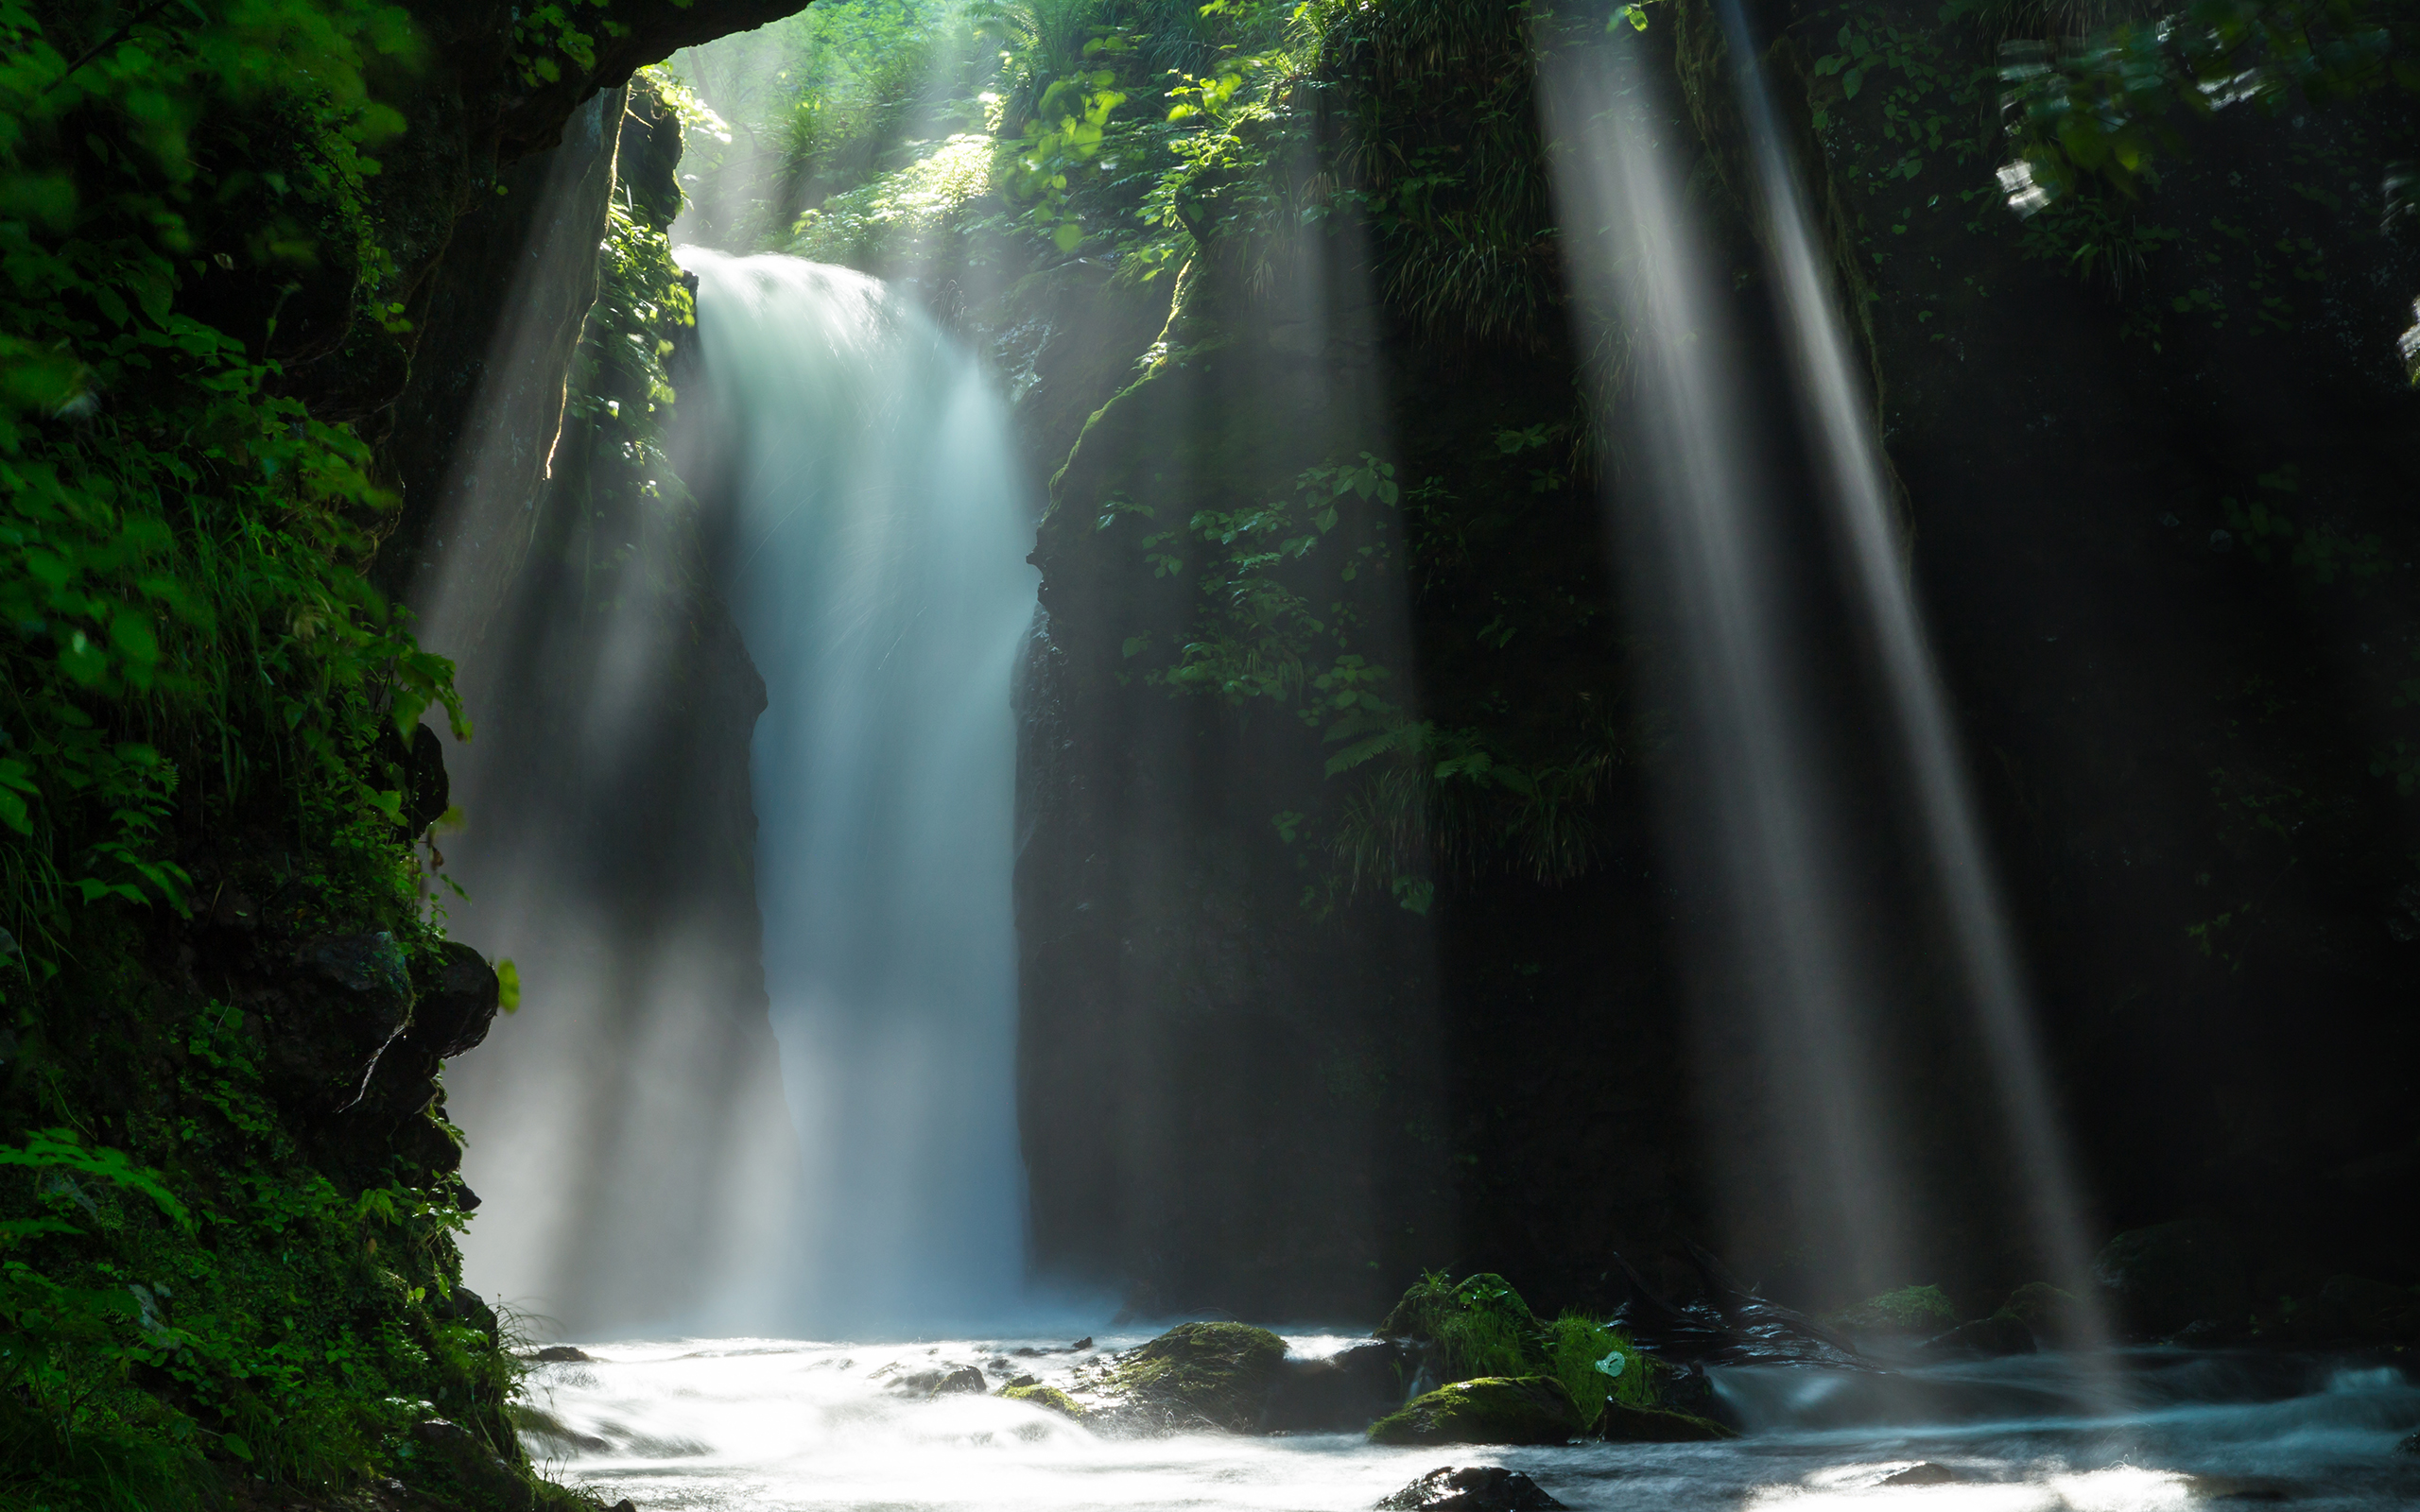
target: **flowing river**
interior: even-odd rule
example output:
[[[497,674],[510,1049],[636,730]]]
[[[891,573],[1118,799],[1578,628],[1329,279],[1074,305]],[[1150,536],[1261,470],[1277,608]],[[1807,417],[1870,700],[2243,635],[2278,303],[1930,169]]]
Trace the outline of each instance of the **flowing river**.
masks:
[[[2276,1501],[2316,1512],[2420,1505],[2420,1458],[2394,1446],[2420,1419],[2420,1387],[2407,1369],[2376,1359],[2152,1350],[2119,1357],[2130,1407],[2087,1418],[2067,1409],[2076,1375],[2061,1356],[2040,1355],[1868,1374],[1779,1368],[1716,1371],[1717,1390],[1749,1432],[1726,1444],[1379,1448],[1357,1435],[1102,1436],[1046,1409],[984,1393],[926,1396],[902,1379],[972,1364],[994,1388],[1019,1374],[1076,1386],[1081,1366],[1144,1340],[1136,1333],[1071,1351],[1065,1340],[1010,1338],[859,1345],[736,1338],[588,1346],[591,1361],[539,1365],[528,1383],[538,1428],[525,1441],[564,1480],[644,1509],[984,1509],[988,1512],[1214,1507],[1248,1512],[1341,1512],[1367,1507],[1441,1465],[1501,1465],[1523,1471],[1570,1508],[1700,1509],[1863,1504],[1919,1512],[2114,1512]],[[1292,1354],[1317,1357],[1355,1341],[1338,1334],[1288,1334]]]

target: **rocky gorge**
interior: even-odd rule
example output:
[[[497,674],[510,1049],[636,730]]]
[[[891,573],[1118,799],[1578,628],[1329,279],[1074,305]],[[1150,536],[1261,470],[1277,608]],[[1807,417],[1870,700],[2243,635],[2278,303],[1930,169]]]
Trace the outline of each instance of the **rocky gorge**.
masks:
[[[1036,1281],[1184,1323],[1121,1349],[902,1367],[877,1390],[961,1396],[1099,1435],[1344,1435],[1375,1446],[1718,1444],[1802,1423],[1775,1372],[1874,1394],[1980,1370],[1979,1398],[2099,1339],[2144,1351],[2146,1378],[2218,1361],[2280,1394],[2325,1373],[2400,1368],[2420,1336],[2411,492],[2420,418],[2395,343],[2420,289],[2405,179],[2408,15],[2328,22],[2397,60],[2202,113],[2110,160],[2029,136],[2025,69],[2053,54],[2086,81],[2134,16],[1858,0],[1743,9],[1884,444],[1907,580],[1959,725],[2030,990],[2090,1242],[2083,1276],[2022,1217],[2031,1173],[1985,1111],[1995,1104],[1988,1037],[1951,1010],[1950,931],[1813,514],[1782,533],[1824,765],[1849,773],[1864,1064],[1902,1157],[1880,1235],[1814,1213],[1789,1116],[1823,1074],[1760,1044],[1746,958],[1703,845],[1669,637],[1610,524],[1655,490],[1628,424],[1640,412],[1644,341],[1582,273],[1569,163],[1609,116],[1574,115],[1571,75],[1622,47],[1653,86],[1622,95],[1677,164],[1750,354],[1786,347],[1738,37],[1705,0],[1587,7],[1007,8],[845,43],[925,72],[844,118],[727,81],[784,0],[613,0],[608,6],[33,7],[10,15],[5,1494],[26,1504],[525,1506],[592,1503],[539,1472],[620,1437],[548,1416],[522,1330],[586,1344],[736,1293],[714,1250],[722,1130],[750,1116],[787,1140],[750,745],[769,699],[731,605],[738,395],[716,392],[699,355],[683,215],[729,253],[786,252],[883,278],[1011,395],[1040,579],[1016,709],[1014,1101]],[[490,1148],[562,1198],[554,1320],[515,1320],[466,1286],[456,1234],[493,1220],[461,1177],[463,1093],[532,1115]],[[529,891],[579,892],[600,922],[514,958],[502,878],[544,853]],[[599,740],[600,626],[633,627],[655,668],[644,716]],[[1405,1505],[1540,1505],[1545,1468],[1429,1487]],[[542,1103],[499,1037],[557,1035],[543,1057],[579,1062],[579,1096]],[[1309,1355],[1233,1319],[1387,1321]],[[1751,362],[1739,404],[1769,418],[1798,404],[1777,363]],[[2069,176],[2023,215],[2012,163]],[[930,192],[945,152],[978,139],[986,167]],[[180,554],[173,541],[269,540],[259,558]],[[143,124],[153,96],[188,100],[164,148]],[[566,1180],[558,1150],[645,1153]]]

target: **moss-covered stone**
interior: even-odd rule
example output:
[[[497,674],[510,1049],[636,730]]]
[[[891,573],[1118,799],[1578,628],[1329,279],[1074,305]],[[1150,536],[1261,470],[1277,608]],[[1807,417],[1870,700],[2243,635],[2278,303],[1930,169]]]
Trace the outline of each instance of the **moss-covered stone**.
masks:
[[[1038,1384],[1006,1386],[998,1394],[1002,1399],[1025,1402],[1055,1412],[1073,1419],[1080,1420],[1087,1416],[1086,1409],[1064,1391],[1053,1386]]]
[[[1735,1431],[1710,1419],[1686,1413],[1663,1409],[1629,1406],[1616,1400],[1607,1402],[1590,1431],[1592,1435],[1616,1442],[1644,1443],[1674,1443],[1716,1441],[1738,1436]]]
[[[1938,1285],[1911,1285],[1882,1294],[1830,1314],[1822,1320],[1827,1326],[1853,1336],[1892,1335],[1932,1336],[1956,1326],[1960,1320],[1954,1305]]]
[[[1267,1396],[1277,1382],[1287,1347],[1281,1337],[1267,1330],[1233,1322],[1198,1322],[1180,1325],[1122,1357],[1111,1370],[1108,1383],[1124,1394],[1135,1409],[1176,1421],[1190,1419],[1236,1432],[1256,1429]]]
[[[1473,1443],[1537,1445],[1562,1443],[1581,1434],[1583,1423],[1565,1385],[1551,1376],[1480,1378],[1446,1385],[1421,1397],[1369,1428],[1372,1443],[1396,1445],[1429,1445]]]

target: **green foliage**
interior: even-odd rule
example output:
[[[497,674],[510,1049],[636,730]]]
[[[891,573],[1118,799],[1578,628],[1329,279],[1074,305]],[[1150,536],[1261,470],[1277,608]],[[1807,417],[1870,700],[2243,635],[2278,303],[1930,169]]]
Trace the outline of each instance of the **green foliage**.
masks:
[[[172,1117],[136,1120],[139,1143],[167,1155],[161,1164],[54,1129],[0,1151],[0,1165],[25,1171],[0,1199],[0,1435],[55,1447],[54,1458],[8,1458],[0,1486],[37,1503],[147,1506],[194,1499],[211,1484],[213,1461],[284,1484],[323,1485],[371,1473],[414,1418],[438,1411],[489,1430],[514,1368],[490,1334],[447,1305],[456,1263],[450,1238],[465,1224],[453,1177],[423,1190],[391,1182],[348,1196],[303,1159],[262,1091],[257,1047],[235,1011],[215,1005],[174,1047],[181,1064]]]
[[[2152,22],[2119,24],[2079,46],[2055,49],[2048,43],[2012,43],[2003,47],[2004,112],[2019,156],[1999,175],[2011,207],[2030,215],[2090,178],[2102,179],[2130,195],[2155,179],[2158,161],[2184,149],[2178,123],[2247,103],[2266,111],[2347,99],[2384,89],[2420,90],[2420,60],[2414,60],[2408,8],[2353,0],[2196,0],[2174,13]]]
[[[403,123],[371,85],[412,67],[419,49],[402,8],[365,0],[206,0],[108,9],[0,3],[0,993],[9,1051],[0,1093],[0,1499],[29,1506],[170,1507],[215,1501],[229,1479],[323,1489],[395,1469],[409,1422],[442,1413],[515,1454],[499,1409],[513,1371],[483,1310],[456,1291],[460,1188],[424,1159],[330,1148],[266,1093],[262,1022],[160,959],[179,917],[249,891],[243,921],[275,938],[382,930],[412,959],[437,942],[407,842],[400,736],[437,705],[468,735],[448,662],[425,652],[363,576],[392,499],[374,483],[369,447],[305,397],[395,352],[403,305],[371,192],[381,167],[372,151]],[[441,1153],[455,1136],[434,1113],[406,1116],[403,1138]]]
[[[1478,1273],[1458,1283],[1443,1271],[1425,1273],[1404,1295],[1377,1331],[1379,1337],[1426,1339],[1437,1345],[1441,1379],[1450,1382],[1484,1377],[1518,1377],[1536,1373],[1547,1364],[1540,1324],[1517,1292],[1500,1275]]]
[[[447,662],[424,653],[362,576],[374,519],[392,503],[372,483],[364,443],[279,392],[283,368],[250,340],[203,321],[192,307],[232,274],[305,278],[330,259],[350,267],[357,319],[392,321],[363,194],[378,165],[362,151],[399,125],[363,82],[372,57],[408,58],[412,43],[399,9],[354,0],[235,0],[215,7],[151,8],[74,69],[30,9],[1,4],[0,254],[11,275],[0,297],[0,610],[9,627],[0,708],[0,924],[17,943],[23,981],[55,974],[83,909],[103,905],[183,907],[186,883],[169,836],[174,815],[229,808],[277,784],[302,799],[293,825],[312,840],[335,839],[362,813],[396,813],[399,792],[364,758],[384,725],[408,729],[431,701],[443,704],[465,733]]]
[[[1586,1421],[1593,1421],[1609,1400],[1636,1407],[1651,1407],[1658,1399],[1653,1383],[1654,1363],[1621,1331],[1576,1312],[1567,1312],[1545,1327],[1547,1370],[1564,1383]]]
[[[997,34],[985,26],[986,9],[941,0],[827,0],[757,31],[682,54],[662,72],[693,98],[712,98],[716,119],[691,125],[683,171],[717,244],[740,250],[782,247],[804,231],[801,215],[834,209],[833,200],[928,152],[935,139],[990,130],[1000,115],[998,96],[984,97],[1000,67]]]

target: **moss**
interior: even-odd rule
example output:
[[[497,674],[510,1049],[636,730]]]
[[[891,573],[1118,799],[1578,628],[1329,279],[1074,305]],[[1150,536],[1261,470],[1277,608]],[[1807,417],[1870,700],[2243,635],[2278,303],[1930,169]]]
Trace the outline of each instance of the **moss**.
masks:
[[[1823,1319],[1829,1327],[1853,1333],[1886,1332],[1933,1334],[1957,1326],[1959,1315],[1946,1295],[1936,1285],[1911,1285],[1882,1294],[1836,1312]]]
[[[1007,1386],[998,1395],[1006,1400],[1020,1401],[1047,1409],[1071,1418],[1080,1420],[1087,1416],[1085,1408],[1062,1389],[1046,1385],[1030,1384]]]
[[[1581,1415],[1564,1383],[1552,1376],[1483,1377],[1456,1383],[1428,1393],[1372,1425],[1367,1434],[1372,1443],[1392,1445],[1491,1444],[1560,1444],[1578,1435],[1583,1426]]]
[[[1257,1425],[1263,1400],[1277,1378],[1286,1345],[1277,1335],[1264,1329],[1230,1322],[1200,1322],[1181,1325],[1121,1358],[1109,1380],[1138,1405],[1190,1417],[1234,1431],[1249,1431]]]
[[[1546,1328],[1546,1349],[1553,1375],[1563,1382],[1584,1418],[1593,1418],[1610,1401],[1643,1408],[1655,1405],[1654,1362],[1621,1331],[1580,1314],[1567,1313]]]
[[[1377,1332],[1380,1337],[1430,1340],[1439,1348],[1437,1364],[1443,1379],[1450,1382],[1487,1376],[1526,1377],[1548,1366],[1547,1356],[1540,1343],[1543,1328],[1519,1294],[1499,1274],[1479,1272],[1455,1284],[1444,1272],[1430,1272],[1408,1289]]]

